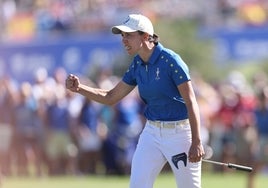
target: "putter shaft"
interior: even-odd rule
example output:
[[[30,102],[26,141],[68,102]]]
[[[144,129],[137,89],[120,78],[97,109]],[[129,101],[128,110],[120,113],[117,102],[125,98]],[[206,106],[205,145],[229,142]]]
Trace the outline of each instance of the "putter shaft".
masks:
[[[212,160],[202,159],[203,162],[206,162],[218,165],[227,166],[225,167],[232,168],[238,170],[250,172],[254,169],[252,167],[244,166],[231,163],[226,163],[214,161]]]

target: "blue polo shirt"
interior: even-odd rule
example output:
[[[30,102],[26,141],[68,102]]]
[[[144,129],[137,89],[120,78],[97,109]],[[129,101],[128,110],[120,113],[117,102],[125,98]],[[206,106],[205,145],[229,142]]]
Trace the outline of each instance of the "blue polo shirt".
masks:
[[[177,88],[177,86],[181,84],[190,80],[189,70],[187,66],[184,62],[179,55],[171,50],[164,47],[159,43],[158,43],[153,52],[148,62],[146,63],[141,59],[139,55],[135,56],[129,68],[126,72],[123,77],[124,82],[130,85],[137,85],[141,99],[145,102],[146,106],[144,114],[147,119],[152,120],[169,121],[173,121],[180,120],[188,118],[188,115],[185,103],[182,97]]]

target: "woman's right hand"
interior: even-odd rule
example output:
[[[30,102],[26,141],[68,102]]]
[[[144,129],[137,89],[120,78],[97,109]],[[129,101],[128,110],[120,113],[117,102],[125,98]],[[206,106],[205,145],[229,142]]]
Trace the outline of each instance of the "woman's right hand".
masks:
[[[79,88],[80,82],[78,77],[72,74],[70,74],[66,79],[65,83],[66,89],[68,89],[73,92],[78,92],[79,90]]]

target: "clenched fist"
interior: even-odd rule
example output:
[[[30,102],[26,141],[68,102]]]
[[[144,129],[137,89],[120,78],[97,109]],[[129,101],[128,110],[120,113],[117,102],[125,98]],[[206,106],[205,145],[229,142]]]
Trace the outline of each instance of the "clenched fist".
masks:
[[[74,92],[80,91],[79,90],[79,88],[80,82],[78,77],[72,74],[70,74],[67,78],[65,82],[66,88]]]

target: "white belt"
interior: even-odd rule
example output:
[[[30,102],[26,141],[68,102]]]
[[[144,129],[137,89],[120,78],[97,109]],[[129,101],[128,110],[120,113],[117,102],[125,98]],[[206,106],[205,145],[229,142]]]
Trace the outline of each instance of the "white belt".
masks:
[[[187,124],[189,124],[189,119],[183,119],[185,120],[173,121],[157,121],[147,120],[149,124],[159,128],[162,128],[173,129],[179,126],[179,127],[183,126]]]

